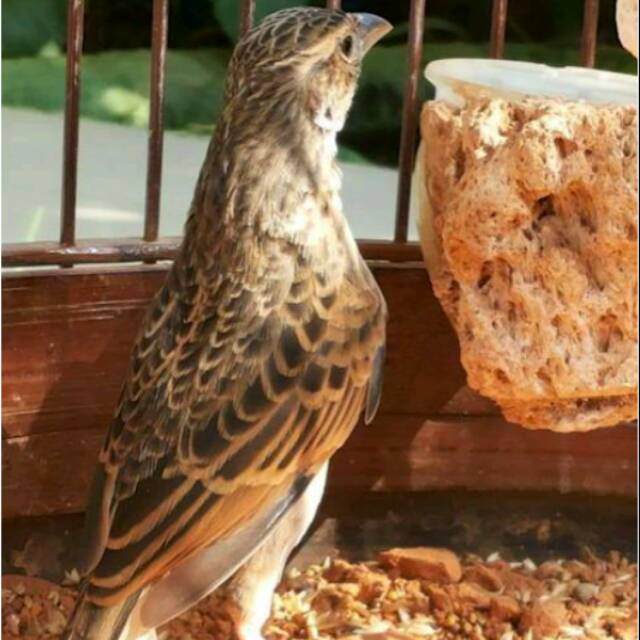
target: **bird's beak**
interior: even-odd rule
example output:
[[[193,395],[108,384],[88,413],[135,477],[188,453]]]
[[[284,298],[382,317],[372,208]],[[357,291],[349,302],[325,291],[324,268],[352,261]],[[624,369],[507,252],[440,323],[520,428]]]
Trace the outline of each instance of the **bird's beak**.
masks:
[[[384,36],[392,30],[393,25],[386,20],[376,15],[368,13],[354,13],[353,15],[359,23],[359,29],[361,36],[363,47],[363,55],[368,51]]]

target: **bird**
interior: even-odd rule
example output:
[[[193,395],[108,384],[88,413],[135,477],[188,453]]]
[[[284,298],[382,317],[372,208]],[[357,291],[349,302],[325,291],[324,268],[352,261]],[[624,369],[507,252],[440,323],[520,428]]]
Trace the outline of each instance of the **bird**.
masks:
[[[67,640],[135,640],[156,638],[154,630],[228,581],[235,632],[239,640],[259,640],[286,560],[311,524],[323,493],[329,459],[344,443],[363,414],[366,424],[372,421],[380,401],[388,313],[383,295],[356,244],[342,210],[336,136],[345,124],[366,52],[393,27],[384,19],[372,14],[304,7],[273,12],[239,40],[230,59],[223,105],[196,184],[181,245],[164,282],[148,308],[135,341],[118,404],[99,455],[86,512],[83,551],[77,569],[83,577],[78,602],[63,637]]]

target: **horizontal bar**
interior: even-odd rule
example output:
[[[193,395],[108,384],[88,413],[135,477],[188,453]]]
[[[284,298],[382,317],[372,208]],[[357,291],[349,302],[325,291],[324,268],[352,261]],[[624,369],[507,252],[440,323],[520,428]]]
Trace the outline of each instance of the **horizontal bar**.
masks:
[[[60,242],[66,245],[71,245],[75,240],[77,185],[79,132],[80,84],[80,67],[83,43],[84,21],[84,0],[68,0],[67,10],[65,102],[63,144],[63,161]]]
[[[408,229],[411,181],[415,154],[418,106],[418,88],[421,69],[425,12],[425,0],[411,0],[410,25],[408,45],[408,72],[405,85],[399,158],[399,176],[396,209],[396,214],[394,238],[396,242],[406,242],[408,235]]]
[[[152,45],[150,79],[150,108],[145,209],[144,230],[143,238],[147,241],[153,241],[158,238],[162,173],[164,119],[163,114],[165,87],[165,75],[168,25],[168,0],[154,0],[153,6]]]
[[[72,247],[53,242],[25,243],[5,244],[2,249],[2,267],[12,267],[69,265],[78,264],[97,264],[139,262],[154,260],[169,260],[174,259],[182,241],[181,237],[169,237],[149,242],[138,239],[92,239],[79,241]],[[365,259],[375,261],[404,262],[422,262],[420,246],[416,243],[399,243],[390,241],[360,240],[358,244],[361,252]]]
[[[112,263],[153,260],[174,259],[183,238],[166,238],[150,242],[133,239],[93,239],[78,241],[74,246],[67,246],[52,242],[46,242],[19,244],[4,244],[2,250],[2,267],[9,267]]]
[[[503,58],[505,45],[506,33],[506,24],[508,8],[508,0],[493,0],[490,43],[490,57],[498,59]]]
[[[581,64],[586,67],[594,67],[596,59],[597,39],[599,15],[599,0],[585,0],[584,5],[583,23],[581,47]]]

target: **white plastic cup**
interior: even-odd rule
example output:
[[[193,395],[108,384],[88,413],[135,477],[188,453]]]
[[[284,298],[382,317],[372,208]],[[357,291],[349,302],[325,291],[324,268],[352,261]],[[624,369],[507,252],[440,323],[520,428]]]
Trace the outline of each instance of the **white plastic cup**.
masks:
[[[463,107],[467,96],[488,97],[520,98],[526,95],[541,97],[557,97],[594,103],[602,103],[638,106],[638,90],[637,77],[633,75],[578,67],[553,67],[541,64],[507,60],[458,58],[434,61],[425,68],[425,77],[435,86],[435,98]]]

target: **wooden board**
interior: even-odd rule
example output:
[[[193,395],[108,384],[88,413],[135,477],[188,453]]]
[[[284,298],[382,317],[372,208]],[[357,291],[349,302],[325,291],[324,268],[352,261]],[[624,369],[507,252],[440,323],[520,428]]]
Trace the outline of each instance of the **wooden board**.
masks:
[[[507,424],[496,418],[435,418],[426,420],[418,416],[382,415],[370,426],[360,425],[332,463],[328,490],[413,491],[456,489],[479,490],[522,490],[574,492],[634,496],[637,458],[635,428],[629,425],[582,434],[561,434],[545,431],[531,431]],[[104,436],[102,428],[47,433],[6,440],[3,449],[3,517],[10,517],[75,512],[83,509],[96,458]]]
[[[11,275],[3,277],[2,354],[3,374],[3,437],[15,437],[56,431],[106,427],[112,414],[126,369],[128,355],[145,308],[165,277],[166,267],[140,267],[133,270],[110,267],[106,270],[86,269],[63,270],[31,275]],[[385,384],[381,412],[386,413],[426,415],[436,413],[465,385],[465,375],[459,363],[457,339],[432,292],[424,268],[398,268],[379,266],[374,268],[390,308]]]
[[[335,487],[382,491],[466,489],[471,490],[520,490],[572,492],[634,496],[636,489],[637,451],[635,425],[630,424],[583,433],[562,434],[544,430],[529,430],[508,423],[497,417],[432,417],[383,415],[370,426],[362,426],[356,430],[342,451],[337,454],[332,471]]]
[[[344,487],[373,490],[421,490],[457,487],[475,489],[534,489],[634,495],[637,453],[634,427],[627,426],[586,434],[561,435],[548,432],[532,432],[504,423],[493,405],[466,389],[455,336],[431,290],[422,265],[372,264],[390,308],[385,385],[379,416],[371,427],[359,429],[334,462],[331,483],[334,489]],[[165,277],[166,265],[132,267],[83,268],[4,275],[3,280],[3,515],[7,517],[72,512],[82,509],[95,458],[116,403],[130,349],[143,312]]]

